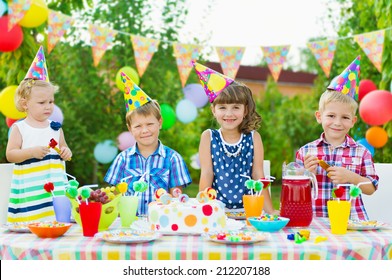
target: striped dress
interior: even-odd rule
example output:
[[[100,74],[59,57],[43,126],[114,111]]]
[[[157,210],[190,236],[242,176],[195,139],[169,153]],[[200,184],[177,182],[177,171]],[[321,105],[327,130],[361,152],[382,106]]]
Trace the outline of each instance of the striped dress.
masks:
[[[48,221],[55,220],[55,215],[52,200],[52,194],[45,191],[44,184],[51,181],[54,185],[54,193],[56,196],[65,194],[65,184],[68,183],[65,172],[65,164],[55,150],[51,149],[51,152],[42,159],[38,159],[32,158],[20,163],[15,163],[14,167],[9,201],[7,223],[35,221]],[[59,142],[61,124],[49,121],[47,128],[36,128],[32,127],[23,120],[13,124],[17,126],[22,136],[22,149],[37,146],[47,146],[52,138]]]

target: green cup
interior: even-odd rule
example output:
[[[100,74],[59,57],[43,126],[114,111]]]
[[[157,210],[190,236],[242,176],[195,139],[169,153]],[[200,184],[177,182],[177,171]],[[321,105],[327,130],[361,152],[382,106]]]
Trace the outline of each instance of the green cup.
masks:
[[[136,219],[136,215],[138,207],[138,197],[136,196],[122,196],[120,197],[119,206],[119,213],[122,227],[130,227],[130,226]]]

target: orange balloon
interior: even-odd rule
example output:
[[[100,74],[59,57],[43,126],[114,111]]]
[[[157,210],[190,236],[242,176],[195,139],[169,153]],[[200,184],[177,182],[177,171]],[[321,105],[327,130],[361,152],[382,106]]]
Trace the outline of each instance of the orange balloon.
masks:
[[[388,139],[388,135],[386,131],[381,127],[377,126],[373,126],[366,131],[366,139],[368,143],[372,146],[376,148],[380,148],[384,146],[387,143]]]

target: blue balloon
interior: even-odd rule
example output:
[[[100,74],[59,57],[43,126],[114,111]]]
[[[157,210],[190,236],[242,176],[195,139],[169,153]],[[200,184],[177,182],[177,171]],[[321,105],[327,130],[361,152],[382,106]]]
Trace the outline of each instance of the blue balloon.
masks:
[[[105,140],[104,142],[98,143],[94,149],[94,156],[97,161],[102,164],[111,163],[109,162],[113,161],[116,156],[118,151],[117,147],[114,142],[114,141],[109,140]]]
[[[0,17],[4,15],[7,10],[8,10],[7,3],[3,2],[5,1],[0,1]]]
[[[366,139],[367,138],[364,138],[360,139],[356,142],[362,145],[369,150],[369,151],[372,155],[373,157],[374,155],[375,150],[373,146],[370,145]]]
[[[190,100],[184,99],[177,104],[176,109],[176,115],[179,120],[184,123],[188,123],[193,121],[197,116],[197,108]]]

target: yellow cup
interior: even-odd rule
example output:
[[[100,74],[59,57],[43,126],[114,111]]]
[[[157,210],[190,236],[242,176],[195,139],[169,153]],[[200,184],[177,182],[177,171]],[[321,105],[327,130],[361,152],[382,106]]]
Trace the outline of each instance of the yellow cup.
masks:
[[[262,195],[243,195],[243,202],[246,218],[253,217],[257,217],[261,216],[263,208],[264,202],[264,196]],[[250,225],[249,221],[247,220],[247,225]]]
[[[346,234],[347,230],[350,213],[351,203],[350,201],[328,201],[327,203],[327,207],[330,224],[331,232],[333,234]]]

